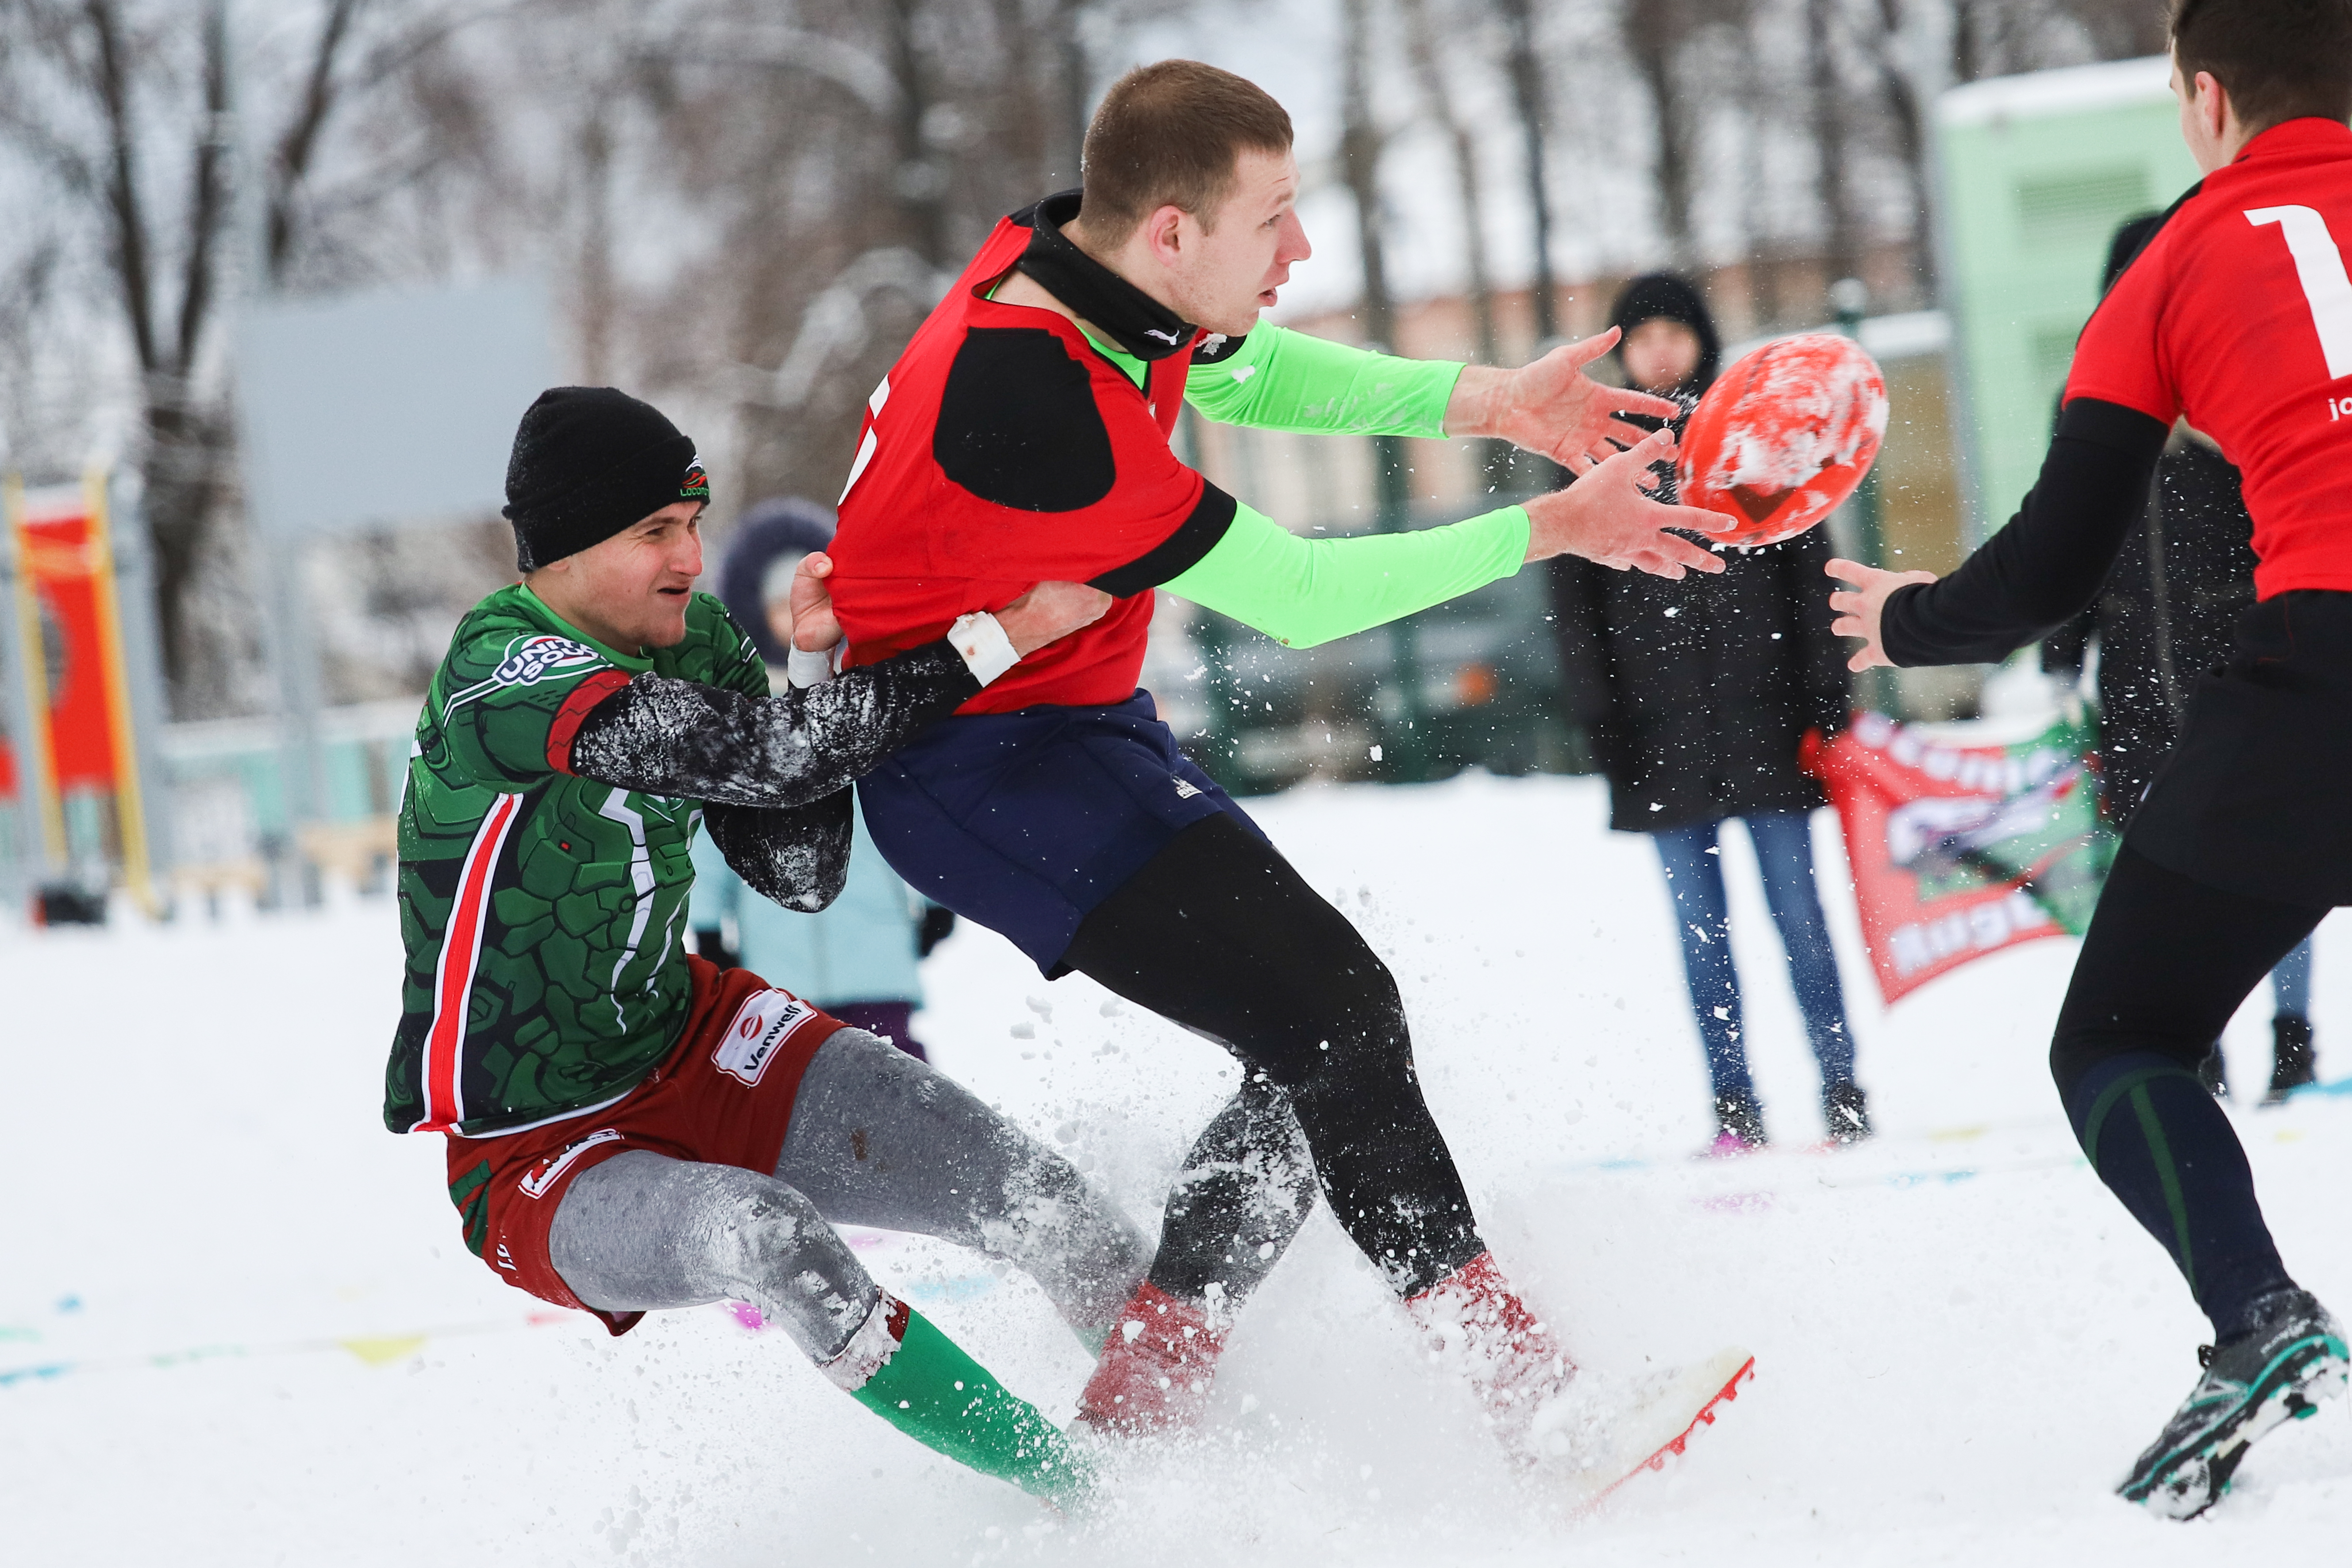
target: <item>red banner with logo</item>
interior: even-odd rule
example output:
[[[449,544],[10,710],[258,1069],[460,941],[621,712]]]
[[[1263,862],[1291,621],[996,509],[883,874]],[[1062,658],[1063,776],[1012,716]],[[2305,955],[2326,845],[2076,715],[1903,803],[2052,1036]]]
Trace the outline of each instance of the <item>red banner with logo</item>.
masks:
[[[2038,937],[2080,933],[2085,927],[2113,852],[2113,837],[2099,822],[2090,757],[2095,738],[2087,719],[2062,719],[2023,742],[1971,741],[1969,725],[1913,726],[1864,712],[1826,749],[1809,742],[1808,766],[1822,779],[1841,818],[1865,942],[1883,994],[1889,1003],[1974,959]]]
[[[20,647],[10,651],[20,661],[38,720],[36,736],[17,737],[5,765],[13,778],[26,763],[25,751],[37,747],[40,827],[57,861],[83,851],[67,844],[62,800],[79,791],[110,796],[118,852],[131,884],[143,893],[148,874],[145,834],[107,514],[105,477],[95,473],[82,484],[26,492],[9,484],[5,506],[17,569],[16,590]]]

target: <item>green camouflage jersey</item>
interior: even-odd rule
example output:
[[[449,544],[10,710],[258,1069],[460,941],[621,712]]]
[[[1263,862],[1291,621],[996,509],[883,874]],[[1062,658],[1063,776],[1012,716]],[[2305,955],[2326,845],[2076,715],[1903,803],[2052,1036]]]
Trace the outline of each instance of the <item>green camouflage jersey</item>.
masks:
[[[764,699],[769,689],[762,660],[715,597],[694,595],[683,641],[643,658],[621,653],[581,634],[520,584],[488,595],[460,622],[417,721],[399,824],[399,902],[406,955],[403,1013],[387,1070],[385,1121],[394,1131],[509,1132],[602,1107],[626,1094],[676,1044],[690,1005],[690,979],[682,943],[692,871],[688,848],[703,811],[700,801],[632,791],[569,773],[572,740],[589,710],[648,671]]]

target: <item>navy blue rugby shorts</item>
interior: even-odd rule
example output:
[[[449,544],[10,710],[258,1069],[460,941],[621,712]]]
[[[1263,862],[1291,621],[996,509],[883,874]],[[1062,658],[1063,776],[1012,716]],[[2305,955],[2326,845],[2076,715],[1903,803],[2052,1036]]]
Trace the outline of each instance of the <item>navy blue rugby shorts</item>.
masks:
[[[1263,838],[1264,835],[1217,784],[1182,753],[1149,693],[1140,689],[1128,701],[1106,706],[1043,705],[1011,713],[957,716],[938,723],[858,782],[858,794],[871,836],[889,864],[922,895],[1008,937],[1051,979],[1064,973],[1062,958],[1083,919],[1192,824],[1223,811]]]

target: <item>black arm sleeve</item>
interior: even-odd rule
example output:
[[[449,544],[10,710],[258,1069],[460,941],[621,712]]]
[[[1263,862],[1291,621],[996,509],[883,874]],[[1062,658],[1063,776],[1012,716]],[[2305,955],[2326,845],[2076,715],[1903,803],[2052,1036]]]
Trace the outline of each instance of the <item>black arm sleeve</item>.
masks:
[[[2089,639],[2096,633],[2098,611],[2095,601],[2093,606],[2070,618],[2042,640],[2039,661],[2043,673],[2078,679],[2087,660]]]
[[[950,645],[942,640],[848,672],[816,687],[763,699],[698,682],[649,675],[638,675],[589,711],[574,737],[570,760],[574,773],[633,790],[729,805],[773,808],[821,805],[929,725],[977,693],[981,686]],[[846,795],[836,810],[847,835]],[[751,886],[760,883],[738,863]]]
[[[810,803],[788,807],[768,808],[708,803],[703,824],[730,865],[751,890],[785,908],[812,914],[829,907],[844,887],[853,845],[853,792],[845,786]]]
[[[2094,602],[2133,523],[2143,514],[2168,426],[2146,414],[2099,399],[2077,398],[2065,405],[2036,483],[2014,518],[1952,574],[1937,583],[1900,588],[1885,602],[1881,641],[1890,660],[1901,666],[1996,661],[2052,631]]]

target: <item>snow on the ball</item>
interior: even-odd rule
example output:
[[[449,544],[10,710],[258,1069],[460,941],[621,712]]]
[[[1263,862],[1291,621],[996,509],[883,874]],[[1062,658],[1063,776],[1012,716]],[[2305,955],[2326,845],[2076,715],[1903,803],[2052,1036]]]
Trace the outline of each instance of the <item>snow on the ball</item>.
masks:
[[[1707,488],[1720,490],[1738,486],[1766,491],[1796,490],[1830,468],[1853,462],[1867,442],[1874,447],[1886,430],[1890,407],[1877,366],[1856,343],[1837,335],[1814,333],[1777,341],[1759,353],[1758,370],[1729,416],[1720,452],[1703,479]]]

